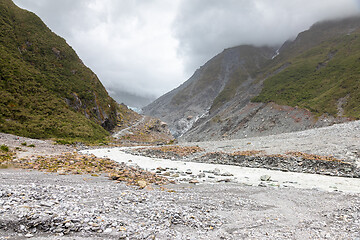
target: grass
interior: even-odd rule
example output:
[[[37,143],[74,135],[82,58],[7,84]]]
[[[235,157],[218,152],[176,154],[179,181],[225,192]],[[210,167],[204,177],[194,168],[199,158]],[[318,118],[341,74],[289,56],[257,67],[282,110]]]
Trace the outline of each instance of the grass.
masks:
[[[351,118],[360,119],[360,80],[359,76],[360,70],[360,34],[356,32],[349,35],[334,38],[308,50],[295,57],[291,58],[291,65],[281,72],[269,78],[264,82],[264,86],[260,94],[251,100],[258,102],[273,102],[282,105],[296,106],[310,110],[318,116],[326,114],[337,116],[337,101],[345,96],[349,96],[347,102],[343,107],[345,111],[345,116]]]
[[[1,145],[0,148],[0,169],[5,169],[9,167],[9,162],[11,162],[14,156],[14,152],[12,151],[10,151],[9,147],[6,145]]]
[[[9,152],[9,147],[6,145],[1,145],[0,148],[1,151],[4,152]]]

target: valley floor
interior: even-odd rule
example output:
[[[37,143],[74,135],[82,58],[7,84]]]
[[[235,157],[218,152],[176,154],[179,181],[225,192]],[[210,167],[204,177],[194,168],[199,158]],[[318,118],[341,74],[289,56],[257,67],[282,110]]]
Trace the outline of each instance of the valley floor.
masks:
[[[151,171],[158,171],[162,174],[173,171],[178,172],[179,178],[184,177],[196,178],[200,184],[181,183],[142,189],[113,181],[109,181],[105,176],[96,177],[87,175],[63,175],[26,170],[0,169],[0,239],[179,239],[360,239],[360,179],[266,170],[213,164],[167,160],[127,154],[118,148],[83,150],[82,153],[92,153],[131,165],[138,165]],[[297,151],[323,155],[333,155],[348,162],[355,163],[359,161],[360,141],[358,137],[360,130],[360,121],[324,128],[264,137],[229,141],[186,143],[181,145],[198,145],[208,151],[264,150],[269,154]],[[17,146],[23,148],[21,157],[41,154],[53,154],[74,149],[61,146],[55,146],[50,142],[20,138],[12,135],[0,134],[0,144],[6,144],[13,148]],[[24,141],[35,145],[34,149],[20,144]]]

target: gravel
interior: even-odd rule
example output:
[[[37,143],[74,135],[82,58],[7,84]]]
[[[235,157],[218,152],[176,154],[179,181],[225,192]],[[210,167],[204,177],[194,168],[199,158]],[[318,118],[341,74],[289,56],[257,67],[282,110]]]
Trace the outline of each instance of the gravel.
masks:
[[[205,149],[208,152],[222,151],[227,152],[253,150],[262,150],[269,154],[283,154],[289,151],[300,151],[306,153],[327,156],[334,156],[335,158],[342,159],[348,162],[355,162],[360,165],[360,139],[359,135],[360,131],[360,120],[346,123],[333,125],[329,127],[319,128],[296,132],[260,137],[232,140],[214,141],[210,141],[187,143],[180,143],[184,146],[198,146]]]
[[[34,139],[23,137],[18,136],[10,134],[0,133],[0,145],[5,144],[13,149],[18,148],[16,152],[18,158],[22,158],[38,156],[49,156],[58,155],[65,152],[72,152],[76,150],[73,147],[64,145],[56,144],[51,140],[44,140]]]
[[[359,205],[360,201],[359,195],[311,190],[264,188],[247,186],[239,184],[213,184],[191,185],[186,184],[170,185],[165,188],[156,187],[152,190],[141,190],[108,180],[104,177],[47,174],[35,171],[13,170],[0,170],[0,239],[168,239],[310,239],[355,239],[360,237]]]

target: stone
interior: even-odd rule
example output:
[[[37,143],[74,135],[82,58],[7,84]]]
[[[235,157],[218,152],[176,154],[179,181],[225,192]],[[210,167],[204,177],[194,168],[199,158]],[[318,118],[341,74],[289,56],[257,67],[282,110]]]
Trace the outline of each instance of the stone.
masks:
[[[199,183],[199,181],[195,179],[192,179],[188,182],[191,184],[195,184]]]
[[[192,174],[192,173],[191,169],[188,169],[184,172],[187,174]]]
[[[262,175],[260,178],[261,181],[270,181],[271,180],[271,176],[269,175]]]
[[[145,188],[148,184],[147,182],[143,180],[140,180],[136,183],[138,183],[138,185],[141,189]]]
[[[216,182],[231,182],[231,179],[221,179]]]
[[[226,173],[221,174],[221,176],[232,176],[234,175],[228,172],[224,172]]]
[[[199,178],[205,178],[206,177],[205,173],[200,173],[196,176]]]

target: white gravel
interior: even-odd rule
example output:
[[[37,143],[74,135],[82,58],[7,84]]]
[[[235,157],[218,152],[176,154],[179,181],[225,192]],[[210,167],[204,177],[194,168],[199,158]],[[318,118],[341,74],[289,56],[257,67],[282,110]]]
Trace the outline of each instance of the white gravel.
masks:
[[[339,159],[343,159],[350,162],[356,161],[360,165],[360,120],[346,123],[333,125],[329,127],[319,128],[296,132],[267,136],[233,140],[209,141],[190,143],[181,143],[181,145],[192,146],[197,145],[211,152],[219,151],[232,152],[236,150],[240,151],[251,150],[263,150],[268,154],[282,154],[291,151],[300,151],[305,153],[314,154],[325,156],[333,156]]]

